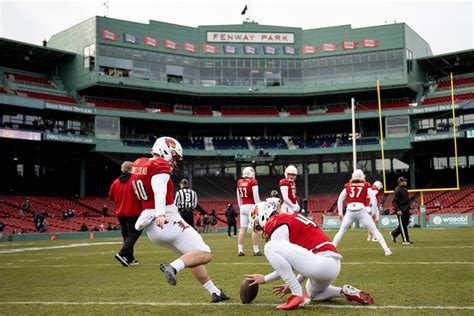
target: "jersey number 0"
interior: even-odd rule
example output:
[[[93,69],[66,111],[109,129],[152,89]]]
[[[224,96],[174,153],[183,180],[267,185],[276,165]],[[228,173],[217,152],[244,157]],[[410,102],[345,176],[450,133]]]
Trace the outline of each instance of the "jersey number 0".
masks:
[[[132,180],[132,184],[134,191],[137,196],[139,200],[144,200],[144,201],[148,200],[148,197],[142,180]]]

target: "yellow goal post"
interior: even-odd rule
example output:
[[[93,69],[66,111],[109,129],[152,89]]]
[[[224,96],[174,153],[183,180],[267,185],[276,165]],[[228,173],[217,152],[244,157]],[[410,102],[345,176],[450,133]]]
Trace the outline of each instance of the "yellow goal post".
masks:
[[[419,189],[411,189],[407,192],[413,192],[420,193],[420,205],[424,205],[424,201],[423,192],[450,191],[455,191],[460,189],[459,180],[459,176],[457,144],[457,130],[455,114],[454,99],[454,91],[453,74],[451,71],[450,76],[451,98],[451,106],[453,126],[454,153],[455,163],[456,183],[456,187],[437,188]],[[384,193],[393,193],[393,190],[386,190],[386,181],[385,162],[384,141],[384,137],[382,119],[381,95],[380,90],[380,83],[377,79],[376,84],[378,100],[379,124],[380,142],[382,170]]]

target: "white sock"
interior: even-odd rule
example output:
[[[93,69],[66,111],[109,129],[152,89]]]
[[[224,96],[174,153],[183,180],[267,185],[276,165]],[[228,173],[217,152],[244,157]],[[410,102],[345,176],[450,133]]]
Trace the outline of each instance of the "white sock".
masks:
[[[255,253],[258,253],[259,251],[259,245],[257,244],[258,245],[253,245],[253,249]]]
[[[238,245],[238,252],[243,252],[243,245],[239,244]]]
[[[219,295],[221,294],[221,291],[213,284],[212,280],[210,280],[203,285],[203,286],[211,295],[211,297],[213,293],[217,293],[215,294]]]
[[[177,273],[179,272],[185,268],[185,266],[184,262],[180,259],[177,259],[170,264],[174,269],[175,269]]]

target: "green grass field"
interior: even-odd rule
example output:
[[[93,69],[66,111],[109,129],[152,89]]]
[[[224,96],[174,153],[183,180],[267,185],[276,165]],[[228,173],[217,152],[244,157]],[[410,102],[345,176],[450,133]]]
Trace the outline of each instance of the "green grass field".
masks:
[[[177,287],[168,285],[159,269],[159,263],[172,261],[177,256],[168,250],[152,244],[144,234],[136,245],[136,258],[142,263],[136,267],[124,268],[115,260],[114,255],[120,248],[120,239],[70,240],[0,243],[0,314],[11,315],[55,315],[94,314],[99,315],[138,314],[197,315],[286,314],[273,308],[282,300],[271,294],[272,283],[261,286],[258,296],[251,305],[241,305],[239,298],[240,284],[245,273],[269,273],[271,269],[265,258],[251,256],[250,234],[245,245],[247,257],[236,257],[236,238],[228,239],[224,234],[207,234],[205,240],[213,251],[213,261],[207,266],[214,283],[232,297],[230,301],[217,304],[210,304],[210,297],[187,269],[179,274]],[[378,243],[365,241],[366,232],[361,230],[349,231],[344,237],[338,249],[343,256],[341,273],[333,285],[340,286],[347,283],[371,293],[377,303],[369,307],[349,303],[341,298],[326,302],[312,302],[309,306],[290,313],[297,314],[380,314],[413,315],[417,314],[474,315],[474,228],[459,229],[411,229],[413,245],[394,244],[387,240],[394,253],[393,257],[385,257]],[[336,231],[329,231],[328,235],[332,238]],[[64,248],[50,249],[57,246],[68,246]],[[387,239],[388,231],[381,231]],[[77,247],[70,247],[74,244],[84,244]]]

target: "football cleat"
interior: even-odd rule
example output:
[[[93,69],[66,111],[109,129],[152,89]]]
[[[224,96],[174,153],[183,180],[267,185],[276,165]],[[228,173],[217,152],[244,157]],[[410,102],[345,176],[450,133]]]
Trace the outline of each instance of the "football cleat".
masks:
[[[150,210],[146,210],[141,213],[135,224],[135,229],[138,231],[140,231],[146,228],[151,224],[153,223],[156,217],[154,211]]]
[[[393,242],[396,243],[396,237],[394,236],[392,231],[390,231],[390,237]]]
[[[354,301],[361,304],[365,305],[369,305],[374,304],[374,299],[367,293],[351,286],[349,285],[344,285],[342,289],[341,290],[341,294],[349,301]]]
[[[166,281],[171,285],[176,285],[177,283],[176,271],[170,264],[166,263],[162,263],[161,265],[160,263],[160,269],[165,275]]]
[[[392,256],[393,254],[391,250],[387,250],[386,252],[385,250],[385,256]]]
[[[254,256],[264,256],[264,254],[262,252],[258,251],[259,252],[254,252]]]
[[[219,291],[221,291],[220,295],[215,294],[217,293],[212,293],[212,298],[211,303],[217,303],[223,301],[225,301],[230,299],[230,297],[225,294],[222,290]]]
[[[411,241],[407,241],[409,242],[402,242],[402,244],[407,245],[414,243]]]
[[[119,254],[121,253],[117,253],[116,252],[115,257],[123,266],[128,267],[130,266],[130,264],[127,259],[127,258],[121,255]]]
[[[139,265],[139,261],[135,260],[131,261],[129,265],[131,266],[135,266]]]
[[[311,299],[306,295],[303,296],[291,295],[288,299],[286,303],[283,303],[275,307],[278,309],[285,310],[292,310],[306,305],[310,303]]]
[[[246,255],[242,252],[238,252],[238,256],[244,256]]]

